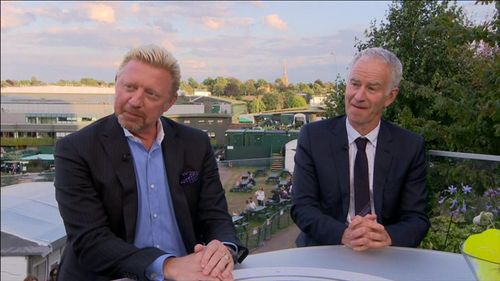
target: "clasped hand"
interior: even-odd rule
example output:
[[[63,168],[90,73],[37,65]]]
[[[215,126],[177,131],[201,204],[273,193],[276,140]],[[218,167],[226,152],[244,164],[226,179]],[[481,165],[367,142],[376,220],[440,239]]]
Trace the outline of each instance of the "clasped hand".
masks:
[[[210,280],[218,281],[220,280],[229,281],[234,279],[232,273],[234,263],[230,252],[224,244],[217,240],[213,240],[205,246],[200,244],[197,244],[194,249],[195,253],[182,257],[167,259],[164,268],[164,274],[167,279],[178,280]]]
[[[342,239],[342,243],[356,251],[362,251],[377,248],[382,248],[391,245],[392,241],[384,226],[376,221],[376,215],[369,214],[363,217],[359,216],[355,216],[343,234]]]

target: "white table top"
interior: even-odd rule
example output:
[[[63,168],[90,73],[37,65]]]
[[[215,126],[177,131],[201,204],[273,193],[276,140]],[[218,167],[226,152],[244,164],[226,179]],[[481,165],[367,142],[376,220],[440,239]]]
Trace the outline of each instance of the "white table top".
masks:
[[[469,268],[465,260],[460,254],[420,249],[396,247],[389,247],[384,249],[356,252],[344,246],[320,246],[314,247],[295,248],[250,255],[240,264],[235,267],[234,275],[236,280],[360,280],[362,275],[366,275],[368,280],[372,277],[379,280],[387,279],[400,281],[433,280],[452,280],[456,281],[467,280],[475,280],[473,273]]]

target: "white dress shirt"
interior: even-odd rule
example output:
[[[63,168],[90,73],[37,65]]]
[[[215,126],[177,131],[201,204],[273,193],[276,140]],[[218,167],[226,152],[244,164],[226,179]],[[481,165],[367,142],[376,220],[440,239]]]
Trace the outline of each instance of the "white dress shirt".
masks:
[[[357,147],[355,141],[359,137],[364,137],[368,139],[368,141],[365,149],[368,163],[368,173],[369,181],[370,197],[371,213],[375,215],[375,211],[373,197],[373,180],[374,164],[377,140],[378,135],[380,127],[380,120],[376,127],[370,132],[364,136],[360,135],[350,124],[348,118],[346,118],[346,126],[348,138],[349,150],[349,174],[350,196],[349,211],[347,217],[347,222],[350,223],[351,222],[351,218],[355,216],[354,172],[354,167],[355,159],[357,151]]]

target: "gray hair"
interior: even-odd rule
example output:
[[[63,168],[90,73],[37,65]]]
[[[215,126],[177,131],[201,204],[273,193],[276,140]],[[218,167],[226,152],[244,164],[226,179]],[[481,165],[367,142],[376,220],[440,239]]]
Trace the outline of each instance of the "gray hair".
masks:
[[[351,65],[351,70],[355,63],[362,58],[376,58],[380,59],[390,66],[392,75],[392,87],[398,87],[401,80],[402,74],[402,65],[400,61],[395,54],[383,48],[377,47],[365,49],[358,53],[353,59]]]
[[[126,64],[132,60],[136,60],[165,70],[171,74],[173,80],[172,83],[172,90],[175,97],[180,85],[181,76],[180,71],[180,67],[177,61],[170,52],[166,49],[162,47],[155,45],[146,45],[134,48],[133,48],[126,53],[121,63],[117,72],[116,76],[119,76]]]

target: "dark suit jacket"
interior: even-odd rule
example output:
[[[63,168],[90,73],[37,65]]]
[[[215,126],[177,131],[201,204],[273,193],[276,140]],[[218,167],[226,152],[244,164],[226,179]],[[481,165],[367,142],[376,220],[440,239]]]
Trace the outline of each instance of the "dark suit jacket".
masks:
[[[343,233],[347,226],[346,222],[350,201],[348,140],[344,116],[311,123],[303,127],[300,133],[295,158],[295,164],[293,180],[293,204],[291,212],[292,218],[302,231],[296,241],[298,246],[323,245],[340,245]],[[423,137],[384,121],[381,121],[375,156],[373,183],[374,204],[378,222],[384,225],[392,240],[392,246],[401,246],[416,247],[426,234],[430,225],[426,212],[427,200],[426,177],[426,163]]]
[[[110,115],[58,141],[55,152],[56,180],[55,178],[56,197],[67,234],[67,244],[60,266],[58,280],[85,281],[107,280],[127,277],[132,279],[145,280],[144,269],[165,252],[153,247],[138,249],[133,244],[137,218],[138,198],[134,168],[130,150],[122,128],[114,115]],[[203,132],[174,122],[161,116],[161,120],[165,134],[162,147],[175,214],[184,244],[188,253],[194,252],[195,243],[207,243],[214,239],[227,242],[232,242],[239,246],[240,262],[248,252],[237,239],[220,181],[217,167],[207,135]],[[187,171],[199,171],[199,180],[184,185],[180,183],[182,173]]]

